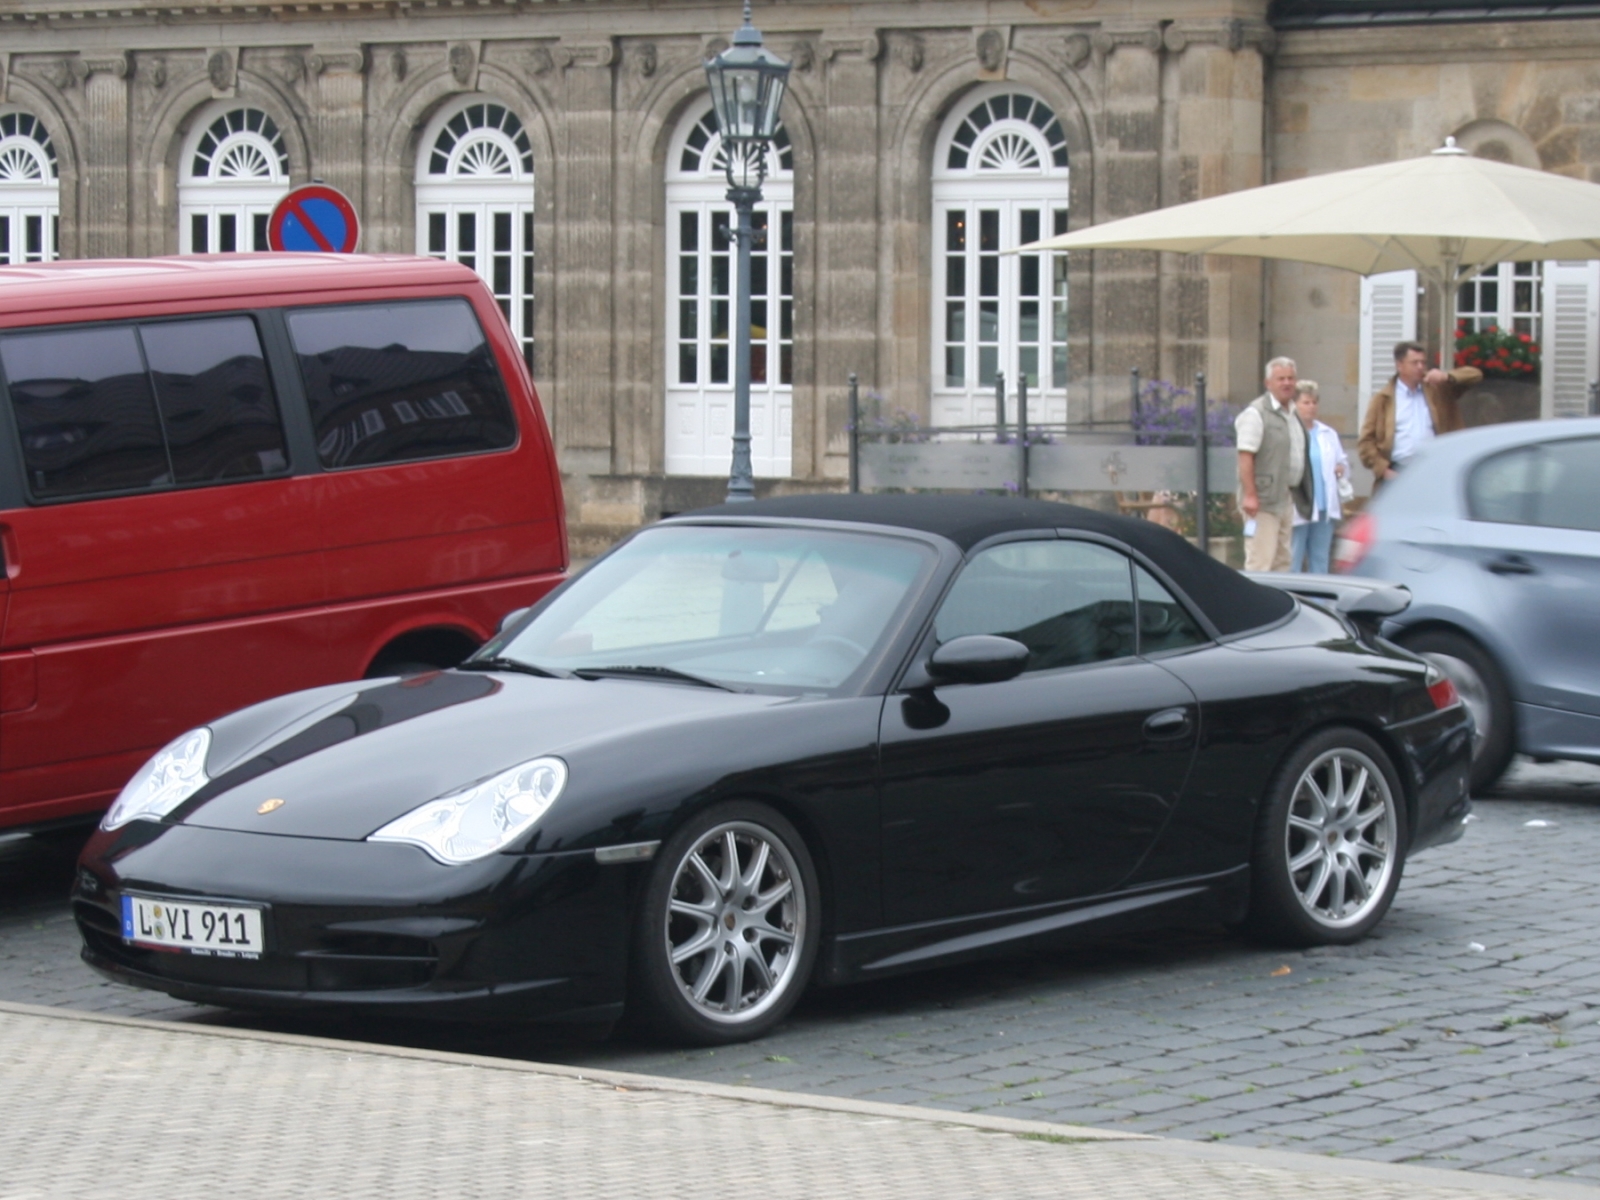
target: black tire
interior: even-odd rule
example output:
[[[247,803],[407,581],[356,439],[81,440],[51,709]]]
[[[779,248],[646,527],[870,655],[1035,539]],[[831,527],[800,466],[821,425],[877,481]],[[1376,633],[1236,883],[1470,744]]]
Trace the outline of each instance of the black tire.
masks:
[[[1250,905],[1245,927],[1251,935],[1278,945],[1303,946],[1353,943],[1367,934],[1386,914],[1402,876],[1409,831],[1404,795],[1389,757],[1371,737],[1354,729],[1334,727],[1308,737],[1291,751],[1273,777],[1258,819],[1252,863]]]
[[[410,677],[448,669],[437,665],[415,661],[392,661],[390,662],[376,662],[368,668],[364,678],[373,679],[396,677]]]
[[[630,982],[629,1015],[659,1035],[678,1042],[705,1045],[729,1044],[762,1036],[785,1018],[802,993],[810,976],[820,938],[821,897],[810,855],[795,828],[779,814],[761,804],[735,801],[700,812],[666,840],[659,851],[639,909]],[[702,941],[704,946],[675,963],[672,957]],[[757,896],[769,897],[758,911],[752,904]],[[729,871],[729,846],[736,869]]]
[[[1425,630],[1402,640],[1402,646],[1433,663],[1448,676],[1477,722],[1468,790],[1474,795],[1488,791],[1509,767],[1514,751],[1514,715],[1510,693],[1504,675],[1490,655],[1475,640],[1449,630]]]

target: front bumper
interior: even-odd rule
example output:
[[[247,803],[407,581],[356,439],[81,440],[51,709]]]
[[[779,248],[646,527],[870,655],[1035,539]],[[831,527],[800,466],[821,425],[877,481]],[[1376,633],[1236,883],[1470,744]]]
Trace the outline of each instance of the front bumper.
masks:
[[[135,821],[117,831],[98,831],[83,851],[72,897],[86,963],[109,978],[196,1002],[248,1009],[368,1009],[409,1016],[526,1020],[615,1018],[625,990],[631,895],[648,864],[600,865],[591,852],[493,856],[461,867],[444,867],[414,847],[270,836]],[[210,957],[133,945],[122,939],[120,905],[122,892],[262,905],[266,950],[257,959]]]

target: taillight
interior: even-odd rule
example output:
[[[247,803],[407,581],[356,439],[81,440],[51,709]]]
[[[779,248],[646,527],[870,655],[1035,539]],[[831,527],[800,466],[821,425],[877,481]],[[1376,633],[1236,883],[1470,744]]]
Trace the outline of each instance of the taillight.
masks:
[[[1336,573],[1349,573],[1365,558],[1376,539],[1376,520],[1371,514],[1364,512],[1356,515],[1342,527],[1334,547],[1333,568]]]
[[[1429,665],[1425,679],[1428,693],[1437,711],[1447,709],[1461,702],[1453,682],[1437,667]]]

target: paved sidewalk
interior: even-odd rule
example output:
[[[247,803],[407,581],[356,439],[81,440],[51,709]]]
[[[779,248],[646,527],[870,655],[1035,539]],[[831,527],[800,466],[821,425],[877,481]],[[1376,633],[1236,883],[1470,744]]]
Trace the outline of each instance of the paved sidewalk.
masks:
[[[0,1004],[0,1200],[64,1200],[111,1195],[127,1200],[174,1200],[231,1193],[252,1200],[550,1197],[701,1197],[717,1193],[787,1197],[962,1197],[1232,1200],[1337,1198],[1341,1200],[1470,1200],[1492,1195],[1600,1200],[1600,1191],[1569,1183],[1517,1180],[1237,1148],[1192,1145],[1073,1127],[417,1050],[74,1013]]]

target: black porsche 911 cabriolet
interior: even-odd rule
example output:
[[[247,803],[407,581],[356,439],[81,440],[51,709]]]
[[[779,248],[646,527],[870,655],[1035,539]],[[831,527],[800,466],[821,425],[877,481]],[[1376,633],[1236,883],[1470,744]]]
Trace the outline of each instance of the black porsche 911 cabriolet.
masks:
[[[805,988],[1039,947],[1135,924],[1212,919],[1299,945],[1360,939],[1390,907],[1408,854],[1459,837],[1467,815],[1472,719],[1436,668],[1364,632],[1361,606],[1393,612],[1395,590],[1327,608],[1241,577],[1154,524],[1057,504],[981,497],[836,496],[777,499],[688,514],[642,530],[524,614],[459,669],[324,687],[255,705],[178,738],[132,779],[82,854],[73,900],[88,963],[115,980],[241,1009],[361,1007],[399,1013],[607,1022],[627,1010],[680,1041],[711,1043],[755,1037],[780,1021]]]

